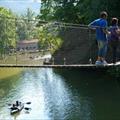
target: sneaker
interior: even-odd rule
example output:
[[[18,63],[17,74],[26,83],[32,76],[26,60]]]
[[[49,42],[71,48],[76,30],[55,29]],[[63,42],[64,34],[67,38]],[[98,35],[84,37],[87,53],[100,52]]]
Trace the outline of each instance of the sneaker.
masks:
[[[95,63],[95,65],[103,65],[103,62],[97,60]]]

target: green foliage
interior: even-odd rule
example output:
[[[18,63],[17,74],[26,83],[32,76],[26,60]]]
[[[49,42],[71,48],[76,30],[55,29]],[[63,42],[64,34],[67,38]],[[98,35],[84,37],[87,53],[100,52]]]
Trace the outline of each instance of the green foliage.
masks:
[[[16,21],[17,28],[16,33],[17,31],[17,40],[24,40],[28,38],[27,27],[27,26],[24,21],[24,19],[23,21],[21,17],[21,21],[17,20],[19,21]]]
[[[99,13],[104,10],[108,12],[109,16],[108,20],[109,18],[109,21],[111,17],[119,17],[119,13],[120,9],[119,4],[120,6],[120,0],[113,0],[115,1],[107,0],[42,0],[41,8],[41,12],[39,16],[39,17],[41,20],[45,20],[47,21],[52,20],[64,22],[73,23],[87,24],[94,19],[99,17]]]
[[[36,37],[36,27],[35,29],[36,24],[34,20],[35,16],[35,14],[36,13],[32,12],[32,10],[28,8],[26,14],[19,16],[17,16],[18,20],[17,22],[16,20],[17,28],[17,33],[18,37],[17,35],[18,40],[25,40],[26,39],[27,40],[32,39]]]
[[[2,7],[0,7],[0,49],[1,57],[8,51],[10,47],[15,47],[16,43],[15,45],[16,42],[15,41],[15,34],[16,36],[15,29],[16,29],[14,17],[13,13],[9,10],[6,9]]]
[[[37,17],[40,18],[41,20],[45,20],[48,21],[49,19],[49,21],[52,20],[53,20],[54,10],[54,0],[41,0],[41,11],[40,9],[41,12],[39,16]]]
[[[60,47],[61,47],[62,41],[58,35],[59,29],[59,28],[52,26],[54,25],[50,23],[48,24],[47,24],[43,26],[40,27],[38,32],[39,36],[39,43],[40,49],[48,49],[52,52],[53,52]]]

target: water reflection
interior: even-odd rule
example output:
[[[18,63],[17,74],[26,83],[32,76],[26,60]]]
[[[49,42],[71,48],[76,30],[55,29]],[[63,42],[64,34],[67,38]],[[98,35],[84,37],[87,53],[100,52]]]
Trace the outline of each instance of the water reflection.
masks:
[[[120,92],[120,87],[119,80],[114,79],[110,78],[107,74],[105,76],[105,73],[98,73],[91,71],[93,72],[88,71],[90,72],[75,70],[70,70],[68,71],[67,69],[63,71],[62,70],[58,70],[63,77],[64,75],[65,80],[67,80],[67,84],[69,84],[69,86],[72,86],[72,92],[75,91],[77,91],[79,97],[84,99],[83,101],[85,102],[87,99],[87,104],[89,104],[89,108],[86,108],[90,110],[84,113],[88,113],[90,111],[91,114],[90,117],[93,120],[119,120],[120,118],[119,112],[120,110],[120,102],[119,104],[120,98],[119,94]],[[85,107],[86,104],[81,104]],[[81,100],[80,103],[82,103]],[[83,112],[83,109],[82,110]]]
[[[72,91],[71,87],[62,76],[54,72],[53,69],[41,68],[43,69],[27,69],[23,72],[20,74],[7,80],[0,80],[0,93],[1,91],[0,100],[0,119],[7,119],[20,120],[25,118],[26,119],[47,119],[51,120],[56,119],[65,119],[63,120],[70,119],[85,119],[89,120],[91,117],[91,109],[92,104],[90,99],[88,98],[80,98],[79,93],[78,95],[77,91]],[[32,108],[32,109],[29,114],[24,110],[19,114],[17,114],[13,116],[10,115],[8,107],[6,103],[16,102],[14,101],[19,100],[25,103],[30,101],[33,103],[32,104],[28,106]]]
[[[101,74],[92,74],[89,72],[81,72],[78,70],[61,69],[39,68],[41,69],[36,68],[34,69],[24,69],[24,71],[17,75],[13,77],[10,77],[5,80],[0,79],[0,120],[2,119],[19,120],[23,119],[32,120],[36,119],[39,120],[43,119],[48,120],[56,120],[60,119],[65,120],[95,120],[100,119],[104,120],[109,119],[109,120],[118,119],[120,118],[119,114],[120,102],[119,104],[120,98],[119,94],[120,90],[119,82],[106,77],[102,77]],[[20,101],[25,103],[31,101],[29,102],[33,102],[29,105],[25,104],[26,107],[28,107],[32,108],[30,112],[29,113],[24,110],[23,110],[19,113],[13,116],[10,115],[10,112],[7,104],[15,102],[16,100],[20,100]]]

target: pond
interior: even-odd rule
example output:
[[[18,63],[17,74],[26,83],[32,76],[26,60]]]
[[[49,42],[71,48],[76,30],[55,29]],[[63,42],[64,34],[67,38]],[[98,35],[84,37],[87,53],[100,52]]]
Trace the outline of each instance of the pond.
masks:
[[[15,75],[0,79],[0,119],[9,120],[7,119],[14,120],[24,120],[22,119],[31,120],[55,120],[59,119],[66,120],[119,120],[120,118],[120,94],[119,96],[120,90],[120,82],[117,80],[107,77],[106,77],[101,74],[93,73],[94,72],[81,71],[78,69],[63,69],[41,68],[36,68],[32,69],[32,68],[27,69],[23,68],[23,69]],[[24,109],[18,114],[10,115],[10,110],[8,104],[13,103],[18,100],[26,104],[25,106],[32,109],[28,112]],[[32,102],[28,106],[27,102]]]

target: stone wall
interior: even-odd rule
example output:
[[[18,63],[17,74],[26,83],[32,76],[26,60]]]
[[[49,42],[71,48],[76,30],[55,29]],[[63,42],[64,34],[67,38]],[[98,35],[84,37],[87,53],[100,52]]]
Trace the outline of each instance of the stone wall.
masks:
[[[55,64],[64,64],[65,61],[65,64],[88,64],[90,58],[92,59],[92,63],[96,63],[95,62],[97,58],[97,44],[95,36],[95,30],[89,30],[91,29],[80,27],[82,28],[71,28],[63,29],[60,35],[64,42],[59,50],[55,52],[53,56],[55,61]],[[109,45],[108,49],[107,56],[106,55],[107,62],[111,63],[112,61],[112,55],[111,50]],[[119,57],[116,59],[120,60],[120,44],[119,46],[118,53],[117,57]]]
[[[66,28],[68,29],[63,29],[61,33],[60,34],[60,35],[64,42],[63,43],[60,49],[54,53],[53,58],[54,56],[55,64],[64,64],[65,61],[65,64],[85,64],[89,63],[89,59],[91,58],[93,62],[95,61],[97,52],[96,49],[97,47],[95,37],[95,31],[91,31],[87,29],[89,28],[68,28],[70,29]]]

